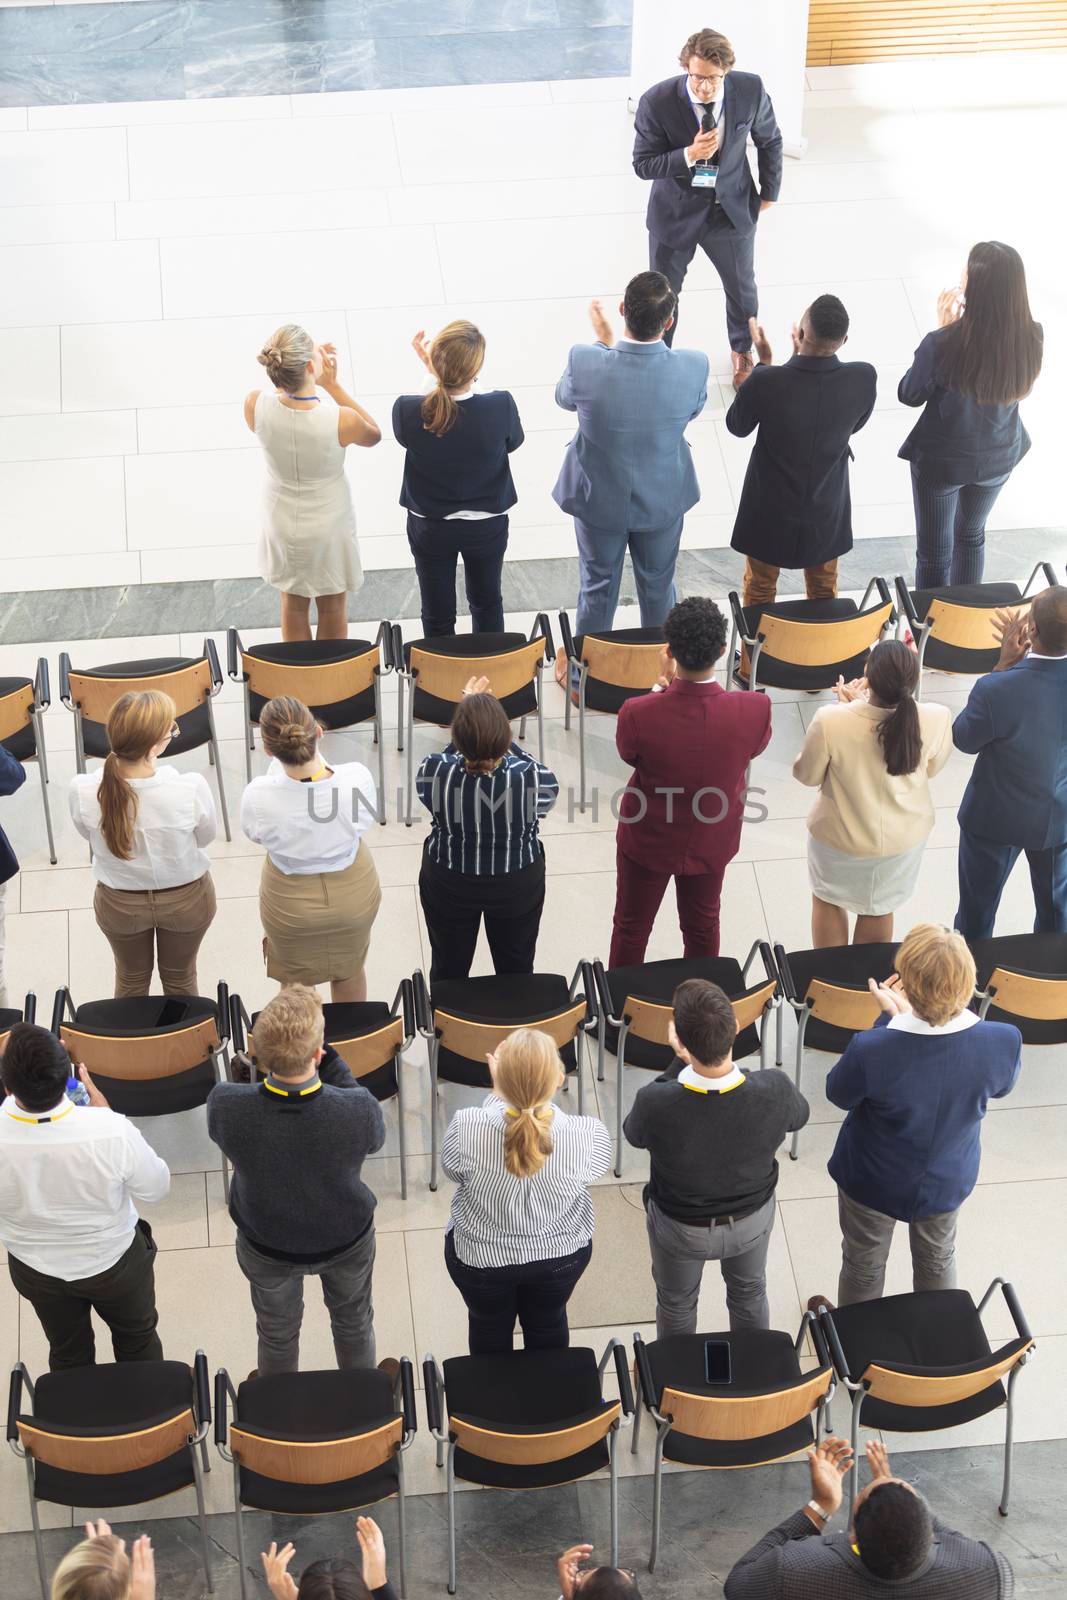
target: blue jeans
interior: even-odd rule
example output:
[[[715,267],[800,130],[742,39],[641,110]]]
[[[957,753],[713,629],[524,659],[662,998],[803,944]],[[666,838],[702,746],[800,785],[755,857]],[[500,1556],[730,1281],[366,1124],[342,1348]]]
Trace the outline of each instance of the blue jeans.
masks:
[[[978,584],[983,580],[986,520],[1010,473],[984,482],[967,484],[943,484],[923,479],[918,463],[911,462],[911,472],[917,543],[916,590],[926,590],[952,585]]]
[[[461,1263],[455,1249],[453,1232],[450,1228],[445,1237],[445,1266],[467,1305],[469,1320],[469,1345],[471,1355],[511,1352],[516,1318],[521,1324],[526,1350],[564,1348],[570,1344],[566,1308],[568,1300],[591,1259],[592,1242],[568,1256],[501,1267],[479,1268]]]
[[[676,601],[674,577],[684,518],[680,517],[660,530],[621,531],[596,528],[575,518],[575,530],[578,548],[580,580],[575,633],[580,635],[612,629],[626,553],[629,548],[639,600],[641,627],[661,627]]]
[[[462,557],[466,592],[474,632],[501,632],[505,629],[501,589],[502,568],[508,540],[509,522],[507,514],[473,521],[464,519],[440,520],[417,517],[408,512],[407,537],[413,555],[420,589],[423,636],[427,638],[450,636],[455,632],[457,563]]]
[[[959,902],[954,925],[968,942],[991,937],[1003,890],[1022,848],[988,839],[960,829],[958,858]],[[1067,843],[1046,850],[1026,850],[1035,902],[1034,932],[1067,932]]]

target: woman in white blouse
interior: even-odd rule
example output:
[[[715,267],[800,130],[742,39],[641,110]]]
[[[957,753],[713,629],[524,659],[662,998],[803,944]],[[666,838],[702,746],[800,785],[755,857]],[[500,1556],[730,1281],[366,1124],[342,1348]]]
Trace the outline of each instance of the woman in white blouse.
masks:
[[[481,1106],[457,1111],[447,1130],[442,1151],[442,1170],[457,1184],[445,1241],[445,1265],[468,1307],[470,1353],[483,1354],[511,1351],[516,1318],[522,1327],[525,1349],[563,1348],[569,1344],[566,1304],[591,1257],[594,1213],[587,1187],[608,1172],[612,1157],[610,1134],[598,1118],[562,1114],[552,1102],[565,1077],[554,1041],[545,1033],[521,1028],[508,1036],[488,1060],[494,1091]]]
[[[165,693],[129,692],[116,701],[106,724],[110,750],[101,773],[75,775],[69,789],[69,806],[75,829],[90,842],[95,883],[94,908],[97,922],[114,951],[116,997],[148,995],[156,962],[164,994],[198,994],[196,962],[199,947],[216,913],[216,897],[205,848],[217,835],[215,803],[204,776],[156,766],[177,733],[174,702]]]
[[[243,793],[240,817],[244,834],[267,849],[260,885],[260,909],[268,974],[282,985],[330,983],[333,1002],[361,1002],[366,999],[365,965],[371,930],[382,897],[375,863],[364,836],[374,817],[377,799],[373,777],[361,763],[327,764],[318,747],[324,732],[306,705],[292,697],[277,697],[266,704],[259,718],[263,747],[273,758],[266,773],[253,779]]]

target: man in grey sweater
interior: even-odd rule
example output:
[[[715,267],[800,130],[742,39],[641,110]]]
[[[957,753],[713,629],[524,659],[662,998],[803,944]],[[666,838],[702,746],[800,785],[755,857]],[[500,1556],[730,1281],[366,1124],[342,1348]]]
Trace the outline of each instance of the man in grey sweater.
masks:
[[[384,1144],[384,1120],[377,1100],[355,1082],[339,1055],[323,1043],[322,1004],[316,991],[296,984],[282,990],[257,1017],[252,1042],[257,1064],[266,1077],[258,1084],[218,1084],[208,1098],[208,1133],[233,1166],[229,1211],[237,1227],[237,1259],[250,1285],[258,1332],[258,1373],[262,1375],[297,1371],[304,1280],[309,1275],[320,1277],[340,1368],[374,1366],[375,1360],[371,1282],[375,1253],[374,1212],[376,1197],[361,1179],[362,1161]]]
[[[809,1105],[785,1074],[772,1068],[749,1075],[734,1064],[732,1054],[737,1029],[732,1006],[721,989],[706,980],[690,979],[675,990],[670,1040],[679,1059],[661,1076],[640,1090],[623,1127],[628,1142],[651,1153],[651,1178],[644,1195],[657,1299],[657,1337],[696,1332],[699,1295],[705,1261],[718,1259],[724,1279],[731,1331],[770,1326],[766,1284],[766,1257],[775,1217],[778,1168],[775,1153],[788,1133],[805,1126]]]
[[[809,1453],[812,1499],[764,1536],[733,1568],[724,1582],[725,1600],[866,1600],[891,1593],[906,1594],[909,1600],[1013,1600],[1013,1572],[1004,1557],[984,1543],[943,1527],[913,1486],[892,1474],[885,1446],[870,1440],[865,1448],[872,1475],[868,1485],[855,1496],[851,1529],[819,1538],[842,1502],[842,1479],[853,1466],[851,1448],[845,1441],[831,1436]]]

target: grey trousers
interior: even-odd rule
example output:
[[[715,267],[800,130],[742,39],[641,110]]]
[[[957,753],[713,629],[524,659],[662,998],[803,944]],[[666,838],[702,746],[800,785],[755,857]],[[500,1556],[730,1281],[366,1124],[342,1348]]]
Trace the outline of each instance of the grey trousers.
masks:
[[[305,1276],[320,1277],[324,1301],[329,1313],[337,1361],[340,1368],[374,1367],[376,1359],[371,1288],[375,1249],[375,1233],[373,1225],[349,1250],[322,1263],[295,1263],[276,1260],[261,1253],[238,1231],[236,1249],[238,1262],[250,1285],[258,1338],[258,1371],[260,1376],[297,1371]]]
[[[666,1216],[650,1198],[646,1206],[646,1223],[652,1255],[652,1271],[657,1290],[657,1338],[697,1331],[698,1303],[704,1267],[709,1260],[718,1260],[724,1280],[731,1332],[746,1328],[768,1328],[770,1324],[766,1285],[766,1263],[769,1240],[775,1217],[774,1196],[763,1207],[741,1220],[722,1226],[687,1224]]]
[[[842,1265],[839,1279],[837,1303],[843,1305],[879,1298],[883,1295],[886,1264],[897,1219],[861,1205],[838,1188],[839,1216],[842,1233]],[[950,1212],[913,1220],[909,1224],[914,1291],[949,1289],[956,1286],[955,1236],[959,1209]]]

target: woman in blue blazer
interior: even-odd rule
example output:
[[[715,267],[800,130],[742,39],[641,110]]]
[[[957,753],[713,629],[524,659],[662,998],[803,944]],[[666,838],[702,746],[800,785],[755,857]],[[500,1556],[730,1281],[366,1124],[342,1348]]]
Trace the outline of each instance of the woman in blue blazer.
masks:
[[[903,405],[925,407],[898,454],[910,462],[917,535],[916,588],[921,591],[952,585],[978,584],[983,577],[985,524],[1002,487],[1031,444],[1019,415],[1018,402],[1030,393],[1042,363],[1042,328],[1031,316],[1022,257],[1009,245],[990,240],[973,246],[960,287],[942,292],[938,302],[939,327],[924,338],[898,388],[898,398]]]
[[[509,526],[508,511],[518,500],[508,458],[525,440],[514,397],[507,391],[475,392],[475,384],[484,361],[485,339],[470,321],[448,323],[428,346],[422,330],[414,336],[413,347],[436,383],[429,395],[401,395],[392,406],[393,433],[406,452],[400,503],[408,509],[407,534],[419,581],[424,638],[454,635],[455,630],[457,561],[462,557],[473,632],[501,632],[504,628],[501,579]]]
[[[17,874],[19,868],[17,859],[4,830],[0,826],[0,1009],[7,1006],[4,970],[4,954],[5,944],[4,929],[5,895],[7,882]],[[10,795],[20,788],[26,777],[24,766],[0,743],[0,796]]]
[[[886,1263],[897,1220],[909,1225],[915,1292],[955,1287],[955,1238],[959,1208],[977,1183],[980,1161],[980,1130],[989,1098],[1004,1098],[1016,1084],[1021,1064],[1021,1035],[1013,1025],[980,1020],[968,1007],[975,990],[975,964],[960,934],[932,924],[918,924],[906,937],[897,951],[897,974],[884,985],[870,984],[884,1011],[874,1028],[855,1035],[826,1081],[829,1102],[848,1111],[827,1168],[837,1184],[843,1247],[837,1302],[842,1305],[878,1298],[883,1292]],[[816,1309],[823,1296],[808,1303]]]

